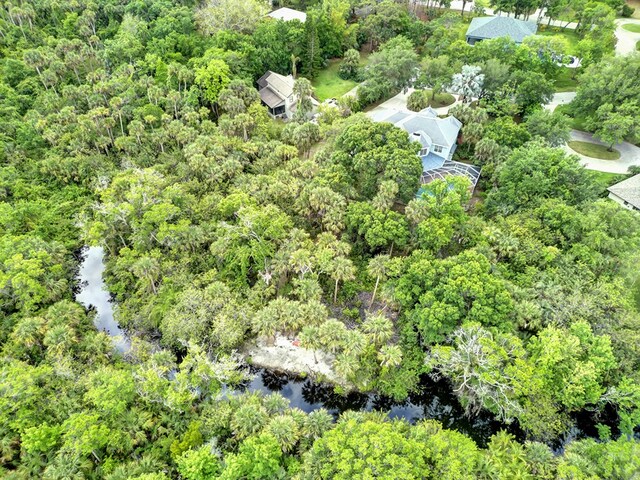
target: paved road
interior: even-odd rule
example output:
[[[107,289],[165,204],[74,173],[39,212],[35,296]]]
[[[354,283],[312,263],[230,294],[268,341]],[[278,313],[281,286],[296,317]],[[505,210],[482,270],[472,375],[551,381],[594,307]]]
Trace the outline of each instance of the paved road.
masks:
[[[614,146],[621,154],[620,160],[604,160],[591,158],[577,153],[568,146],[563,147],[570,153],[576,155],[581,158],[581,163],[588,169],[612,173],[627,173],[629,167],[635,165],[640,165],[640,148],[627,142],[623,142]],[[586,132],[572,130],[571,135],[572,140],[577,140],[595,143],[605,146],[604,142],[594,139],[592,135]]]
[[[640,20],[627,18],[625,19],[620,19],[616,20],[617,27],[615,33],[617,39],[616,50],[616,55],[625,55],[636,51],[636,44],[640,39],[640,34],[628,31],[621,26],[628,23],[632,23],[640,25]]]

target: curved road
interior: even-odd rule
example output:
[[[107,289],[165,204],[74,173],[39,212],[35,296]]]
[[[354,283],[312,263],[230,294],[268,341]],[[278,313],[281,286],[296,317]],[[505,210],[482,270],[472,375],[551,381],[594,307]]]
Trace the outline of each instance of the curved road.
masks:
[[[616,55],[625,55],[631,53],[636,52],[636,44],[640,39],[640,33],[631,32],[622,28],[622,25],[629,23],[640,25],[640,20],[629,18],[622,18],[615,21],[617,27],[615,33],[617,39],[616,50]]]
[[[605,160],[593,158],[578,154],[567,145],[563,146],[568,153],[576,155],[581,158],[581,163],[588,169],[602,172],[627,174],[629,166],[640,165],[640,148],[628,142],[624,142],[614,145],[614,148],[620,152],[621,156],[619,160]],[[607,146],[606,144],[596,139],[589,133],[576,130],[571,130],[571,139],[574,140],[589,142]]]

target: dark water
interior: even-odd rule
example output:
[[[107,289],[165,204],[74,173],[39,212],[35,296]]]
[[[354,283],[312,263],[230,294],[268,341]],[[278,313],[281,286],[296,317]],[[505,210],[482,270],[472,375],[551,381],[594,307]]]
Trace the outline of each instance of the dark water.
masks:
[[[323,407],[336,417],[347,410],[388,412],[389,417],[405,419],[411,423],[424,419],[438,420],[445,428],[459,431],[471,437],[479,446],[485,446],[492,435],[501,430],[507,430],[520,441],[524,441],[525,435],[516,422],[509,424],[500,423],[488,412],[484,411],[471,417],[466,416],[447,380],[435,381],[428,376],[421,378],[420,390],[402,402],[395,402],[391,398],[373,394],[354,392],[344,395],[337,394],[331,385],[318,383],[311,380],[263,369],[253,369],[254,378],[245,385],[246,390],[267,393],[278,392],[290,401],[291,407],[298,408],[308,413]],[[102,277],[105,268],[103,248],[90,246],[84,250],[78,275],[79,285],[76,300],[87,308],[96,310],[94,323],[98,329],[106,332],[113,337],[116,348],[123,353],[129,350],[131,346],[129,339],[115,321],[110,296]],[[565,436],[549,444],[559,454],[570,440],[588,437],[597,437],[596,423],[602,423],[611,427],[614,436],[618,434],[616,412],[611,409],[603,411],[598,418],[591,412],[584,410],[573,416],[575,425]]]
[[[344,395],[337,394],[331,385],[317,383],[307,378],[303,378],[263,369],[252,369],[255,376],[246,386],[246,390],[267,393],[278,392],[290,401],[291,407],[298,408],[308,413],[323,407],[336,417],[341,413],[348,410],[387,412],[390,418],[404,419],[411,423],[424,419],[438,420],[445,428],[458,431],[470,437],[481,447],[485,447],[492,435],[502,430],[509,432],[521,443],[526,439],[525,434],[516,422],[509,424],[501,423],[487,410],[472,416],[467,416],[454,393],[450,384],[446,379],[435,381],[427,375],[422,377],[419,392],[413,393],[404,402],[396,402],[391,398],[378,395],[355,392]],[[597,424],[601,423],[610,427],[615,438],[619,434],[616,412],[611,408],[597,414],[584,409],[572,416],[574,425],[565,435],[550,442],[549,445],[555,453],[562,453],[567,444],[576,439],[589,438],[598,438]]]
[[[131,346],[129,339],[113,318],[113,308],[109,293],[103,279],[103,274],[105,267],[103,259],[105,253],[101,247],[88,247],[82,251],[82,259],[78,275],[79,287],[75,299],[86,308],[96,312],[94,323],[98,330],[104,331],[113,337],[114,344],[121,353],[128,351]]]
[[[390,418],[404,419],[411,423],[424,419],[433,419],[439,421],[446,428],[459,431],[473,438],[479,445],[484,446],[492,435],[501,430],[505,430],[511,433],[520,441],[524,441],[525,435],[516,423],[508,425],[498,421],[488,412],[483,412],[468,418],[454,394],[447,380],[433,381],[428,375],[422,378],[420,391],[411,395],[404,402],[396,402],[391,398],[379,395],[354,392],[345,395],[335,394],[332,385],[315,383],[311,380],[262,369],[254,370],[255,376],[245,388],[249,391],[260,391],[264,393],[278,392],[290,401],[290,405],[308,413],[323,407],[336,417],[341,413],[348,410],[365,411],[378,411],[387,412]]]

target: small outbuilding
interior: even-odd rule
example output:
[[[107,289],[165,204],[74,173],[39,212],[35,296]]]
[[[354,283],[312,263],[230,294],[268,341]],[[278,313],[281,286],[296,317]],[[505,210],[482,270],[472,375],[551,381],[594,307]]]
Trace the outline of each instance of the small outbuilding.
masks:
[[[608,197],[626,208],[631,210],[640,211],[640,173],[634,176],[616,184],[608,188],[609,193]]]
[[[466,40],[468,44],[472,45],[483,40],[498,38],[503,37],[508,37],[519,45],[526,37],[537,34],[537,23],[529,21],[524,21],[509,17],[496,16],[494,17],[481,17],[473,18],[466,33]]]
[[[296,10],[285,7],[273,11],[266,15],[269,17],[285,21],[297,20],[303,23],[307,22],[306,21],[306,13]]]

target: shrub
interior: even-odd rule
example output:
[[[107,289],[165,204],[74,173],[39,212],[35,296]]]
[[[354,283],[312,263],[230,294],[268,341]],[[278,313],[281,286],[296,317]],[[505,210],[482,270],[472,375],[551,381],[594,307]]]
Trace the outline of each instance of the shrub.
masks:
[[[414,111],[419,111],[429,106],[429,92],[422,90],[416,90],[410,94],[407,101],[407,109]]]

